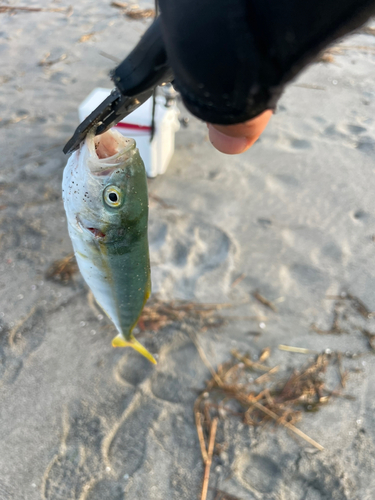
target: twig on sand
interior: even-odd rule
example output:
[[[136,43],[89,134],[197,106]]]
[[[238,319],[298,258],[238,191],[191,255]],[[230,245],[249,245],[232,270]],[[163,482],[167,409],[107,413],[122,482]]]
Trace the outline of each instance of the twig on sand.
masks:
[[[221,384],[222,386],[222,381],[218,375],[215,371],[212,365],[209,361],[203,349],[199,343],[195,335],[191,334],[189,335],[196,348],[201,359],[205,365],[209,370],[213,378],[220,388]]]
[[[198,437],[200,445],[203,462],[206,463],[208,458],[207,451],[205,443],[203,430],[202,421],[202,416],[198,409],[194,408],[195,419]]]
[[[67,58],[67,54],[63,54],[59,57],[53,60],[49,59],[50,55],[51,55],[49,51],[44,57],[38,64],[40,66],[48,67],[60,62],[64,61]]]
[[[218,418],[216,416],[212,422],[210,433],[208,448],[207,459],[205,462],[205,467],[203,483],[201,496],[201,500],[206,500],[207,496],[209,480],[211,466],[215,442],[217,427],[218,422]]]
[[[111,6],[122,9],[124,9],[128,8],[129,4],[127,2],[125,3],[126,2],[121,2],[113,1],[112,3],[111,1]]]
[[[299,436],[307,442],[316,448],[321,451],[325,448],[292,424],[284,421],[280,421],[280,417],[275,413],[270,410],[261,404],[257,402],[253,403],[255,407],[269,416],[276,421],[279,422],[293,432]]]
[[[243,273],[239,276],[232,282],[231,287],[232,288],[236,287],[236,286],[247,276]]]
[[[239,360],[241,362],[248,368],[260,371],[267,372],[271,372],[272,368],[257,362],[253,362],[248,356],[240,354],[237,350],[232,350],[231,352],[232,356]]]
[[[147,9],[141,8],[137,5],[133,4],[129,4],[125,2],[112,1],[110,6],[121,9],[125,14],[128,17],[136,20],[155,17],[155,9]]]
[[[255,385],[256,384],[260,384],[266,382],[269,376],[279,371],[279,366],[275,366],[266,373],[260,376],[254,380]]]
[[[0,5],[0,13],[9,12],[23,11],[28,12],[50,12],[67,13],[67,15],[70,11],[71,7],[67,9],[63,8],[46,8],[38,7],[18,6]]]
[[[112,55],[106,52],[100,50],[99,53],[102,56],[110,60],[111,60],[116,63],[120,63],[121,61],[120,59],[115,56]]]
[[[358,45],[348,46],[342,45],[344,46],[334,47],[333,49],[337,48],[336,49],[344,51],[347,50],[357,50],[365,52],[373,53],[375,52],[375,48],[374,46]]]
[[[309,349],[291,346],[283,345],[281,344],[278,346],[279,350],[290,352],[298,353],[303,354],[318,354],[318,352]]]
[[[292,86],[297,87],[309,89],[318,90],[326,90],[326,87],[321,86],[316,84],[300,83],[297,83],[292,85]]]
[[[265,306],[270,309],[274,312],[277,313],[277,309],[275,305],[270,301],[267,299],[257,291],[253,293],[253,295],[256,300],[257,300]]]

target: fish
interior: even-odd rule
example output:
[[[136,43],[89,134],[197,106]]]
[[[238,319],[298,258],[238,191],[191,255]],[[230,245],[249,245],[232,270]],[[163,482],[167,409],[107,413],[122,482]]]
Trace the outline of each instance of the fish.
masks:
[[[114,347],[131,347],[147,358],[152,363],[156,364],[154,357],[134,336],[132,332],[151,293],[151,281],[148,236],[148,201],[146,172],[134,139],[127,138],[115,130],[110,130],[96,137],[94,129],[87,136],[78,150],[71,155],[64,170],[62,183],[64,208],[66,213],[69,233],[80,272],[99,305],[114,324],[119,334],[111,342]]]

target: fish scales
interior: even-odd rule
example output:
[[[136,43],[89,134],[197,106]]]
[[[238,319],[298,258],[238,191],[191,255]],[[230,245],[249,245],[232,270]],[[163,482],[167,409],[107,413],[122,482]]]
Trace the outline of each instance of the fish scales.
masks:
[[[148,227],[148,209],[147,180],[143,162],[133,140],[125,138],[117,132],[109,131],[95,138],[94,133],[89,134],[79,150],[71,156],[65,168],[63,178],[63,199],[68,222],[68,228],[80,271],[98,303],[115,325],[119,333],[112,341],[113,346],[130,346],[155,363],[153,356],[134,338],[132,331],[151,292],[149,252],[147,231]]]

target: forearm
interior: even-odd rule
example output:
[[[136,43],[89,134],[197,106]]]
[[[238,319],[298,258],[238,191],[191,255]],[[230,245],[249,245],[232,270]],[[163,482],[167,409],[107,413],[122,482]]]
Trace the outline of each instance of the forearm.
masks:
[[[315,57],[319,51],[336,38],[343,36],[363,23],[375,12],[375,0],[317,0],[310,2],[303,0],[199,0],[160,0],[162,15],[162,29],[169,60],[175,74],[175,81],[187,107],[194,115],[208,122],[226,125],[243,122],[252,118],[267,109],[273,109],[285,85]]]

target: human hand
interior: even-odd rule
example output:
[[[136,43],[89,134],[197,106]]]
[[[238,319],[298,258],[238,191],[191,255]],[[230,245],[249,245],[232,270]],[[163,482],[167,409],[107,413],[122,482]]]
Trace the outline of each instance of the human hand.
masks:
[[[209,138],[213,146],[219,151],[226,154],[239,154],[249,149],[256,141],[264,130],[273,113],[272,110],[267,110],[256,117],[243,123],[232,125],[225,125],[207,124],[209,132]]]

